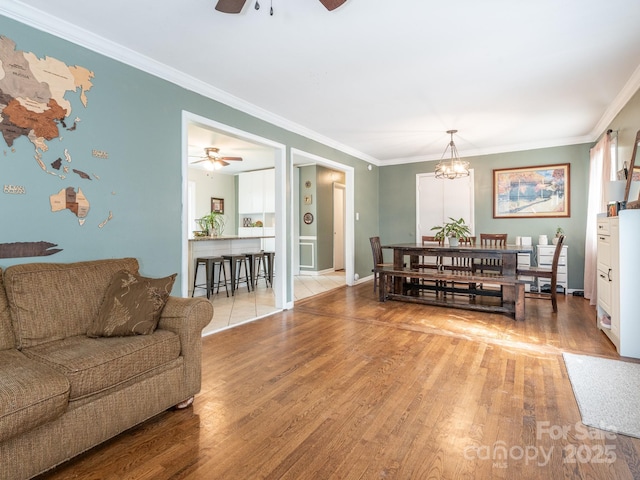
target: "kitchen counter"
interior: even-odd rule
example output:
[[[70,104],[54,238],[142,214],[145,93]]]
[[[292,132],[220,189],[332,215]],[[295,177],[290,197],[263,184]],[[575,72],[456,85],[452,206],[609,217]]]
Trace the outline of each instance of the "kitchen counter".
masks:
[[[200,237],[189,239],[188,248],[189,253],[188,276],[189,286],[187,295],[191,296],[193,292],[194,279],[195,259],[199,257],[210,256],[220,256],[230,254],[241,254],[254,252],[258,252],[263,249],[262,245],[263,239],[273,239],[275,236],[247,236],[226,235],[215,237]],[[206,273],[204,268],[198,268],[198,277],[195,282],[197,284],[202,284],[206,283]],[[197,296],[206,295],[205,289],[198,289]],[[227,272],[227,278],[230,278],[230,272]]]
[[[257,239],[268,238],[276,238],[272,234],[271,236],[267,235],[259,236],[245,236],[227,235],[222,236],[212,237],[207,236],[191,238],[189,240],[190,242],[211,241],[234,240],[254,239],[259,238]]]

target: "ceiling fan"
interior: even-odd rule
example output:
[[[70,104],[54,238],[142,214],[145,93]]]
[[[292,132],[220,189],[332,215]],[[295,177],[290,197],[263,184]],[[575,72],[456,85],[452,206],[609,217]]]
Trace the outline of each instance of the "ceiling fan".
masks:
[[[247,0],[218,0],[217,4],[215,8],[217,10],[224,13],[235,14],[240,13],[243,7]],[[334,10],[347,1],[345,0],[320,0],[321,3],[330,11]]]
[[[205,147],[205,157],[197,157],[201,159],[190,163],[195,164],[203,162],[209,162],[214,169],[218,169],[229,165],[228,161],[240,161],[244,160],[240,157],[228,157],[219,155],[219,149],[215,147]]]

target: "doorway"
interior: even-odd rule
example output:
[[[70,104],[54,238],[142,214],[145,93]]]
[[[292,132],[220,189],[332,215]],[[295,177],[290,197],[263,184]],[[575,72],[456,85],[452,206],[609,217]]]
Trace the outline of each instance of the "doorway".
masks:
[[[181,280],[181,293],[184,297],[189,296],[189,282],[193,280],[189,274],[190,241],[189,236],[193,228],[189,221],[188,173],[190,152],[189,147],[189,127],[195,125],[209,131],[212,140],[229,142],[225,145],[225,153],[232,154],[234,140],[246,147],[250,145],[269,154],[269,166],[275,169],[275,266],[275,270],[281,272],[286,271],[286,248],[285,193],[285,175],[286,147],[282,144],[242,131],[215,121],[183,110],[182,115],[182,144],[183,148],[182,173],[182,230],[183,234]],[[287,296],[292,280],[286,276],[279,275],[274,278],[273,288],[275,309],[289,308],[290,300]],[[245,155],[243,162],[236,162],[251,170],[249,159],[257,155]],[[234,209],[230,214],[237,217],[237,213]]]
[[[337,232],[343,238],[340,242],[342,261],[338,260],[338,267],[341,262],[344,272],[346,285],[353,287],[355,270],[354,247],[354,172],[354,168],[296,149],[291,149],[291,166],[293,170],[291,176],[294,180],[291,192],[292,215],[293,241],[291,250],[292,256],[292,264],[297,272],[300,265],[301,246],[303,252],[313,247],[309,245],[311,239],[305,238],[300,239],[300,228],[304,212],[296,207],[300,204],[299,171],[301,167],[312,165],[322,166],[328,169],[342,173],[344,183],[334,182],[334,187],[337,183],[339,192],[334,188],[332,195],[338,195],[341,199],[342,229]],[[332,271],[336,269],[335,248],[332,253]],[[327,226],[335,232],[333,221]],[[328,215],[333,215],[333,206]],[[333,197],[329,197],[329,201],[333,203]]]
[[[344,270],[345,266],[344,251],[345,253],[344,244],[345,216],[345,190],[346,188],[344,184],[334,183],[333,186],[333,228],[334,232],[333,251],[334,260],[333,262],[335,271]]]

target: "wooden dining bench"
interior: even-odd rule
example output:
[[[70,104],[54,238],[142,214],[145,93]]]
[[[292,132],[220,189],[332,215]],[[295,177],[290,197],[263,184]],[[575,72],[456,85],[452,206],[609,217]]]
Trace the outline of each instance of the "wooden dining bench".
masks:
[[[383,302],[388,299],[474,310],[489,312],[507,313],[513,315],[516,320],[524,320],[525,312],[525,283],[514,276],[505,276],[495,272],[488,272],[479,274],[471,272],[443,269],[424,269],[398,268],[387,266],[376,269],[379,276],[379,300]],[[476,303],[472,300],[475,296],[503,296],[501,291],[476,287],[487,284],[503,286],[515,286],[515,297],[512,302],[501,300],[501,305],[492,305]],[[472,297],[469,302],[454,302],[453,295],[442,295],[434,297],[421,296],[416,293],[422,289],[432,290],[438,293],[459,293]],[[387,285],[393,285],[393,279],[398,277],[412,280],[403,284],[402,292],[387,291]],[[458,284],[468,285],[468,288],[454,287]],[[453,282],[453,286],[445,286],[447,282]],[[419,282],[422,280],[430,283]]]

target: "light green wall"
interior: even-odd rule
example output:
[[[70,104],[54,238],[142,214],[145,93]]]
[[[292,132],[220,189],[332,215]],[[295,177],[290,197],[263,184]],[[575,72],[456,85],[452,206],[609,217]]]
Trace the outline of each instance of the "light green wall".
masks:
[[[617,132],[618,140],[618,169],[621,169],[624,162],[630,163],[634,143],[638,130],[640,130],[640,90],[636,92],[625,106],[617,115],[611,123],[608,128]]]
[[[318,166],[316,174],[317,189],[316,192],[317,197],[314,201],[318,215],[318,270],[322,271],[333,268],[333,246],[334,236],[333,213],[333,183],[344,183],[344,173],[335,171],[325,167]]]
[[[23,138],[16,141],[14,152],[4,146],[0,160],[2,183],[26,186],[27,195],[0,195],[2,218],[0,243],[46,241],[58,244],[64,251],[48,257],[0,259],[0,267],[33,261],[64,262],[110,257],[131,256],[139,258],[142,274],[158,276],[180,271],[183,240],[181,231],[182,199],[182,112],[186,111],[285,145],[288,159],[293,148],[354,168],[355,211],[360,217],[355,223],[355,271],[361,277],[371,275],[370,236],[379,234],[384,241],[413,241],[415,233],[415,173],[433,172],[434,162],[368,169],[365,161],[254,117],[121,63],[0,15],[0,32],[17,43],[16,49],[33,53],[40,58],[51,56],[69,65],[79,65],[95,72],[94,87],[88,94],[88,108],[84,108],[74,94],[69,95],[75,115],[82,119],[76,132],[65,132],[63,141],[52,141],[44,159],[48,164],[69,148],[78,168],[99,172],[100,181],[83,181],[76,178],[64,182],[42,172],[33,158],[33,145]],[[515,235],[552,234],[558,223],[567,231],[571,265],[570,288],[582,288],[582,265],[581,254],[584,235],[588,155],[590,144],[470,158],[476,177],[476,232],[500,230]],[[495,220],[491,218],[490,197],[492,168],[571,162],[571,218],[542,220]],[[82,188],[91,200],[91,210],[83,227],[70,212],[50,213],[49,195],[69,185]],[[640,99],[637,93],[610,125],[618,131],[621,151],[633,143],[633,137],[640,126]],[[109,160],[91,158],[92,148],[109,152]],[[97,226],[112,211],[114,219],[101,229]],[[291,191],[291,179],[287,168],[286,194]],[[292,206],[287,204],[287,216],[292,215]],[[288,242],[287,256],[294,247]],[[173,292],[178,294],[179,278]]]
[[[301,221],[299,222],[300,228],[299,235],[302,237],[311,237],[308,239],[301,240],[300,253],[300,267],[301,271],[317,271],[317,246],[318,224],[317,201],[317,183],[316,178],[317,166],[311,165],[299,168],[300,173],[299,178],[300,183],[299,188],[300,193],[299,204]],[[302,219],[307,212],[313,215],[314,221],[310,224],[306,224]],[[304,197],[309,195],[312,197],[312,202],[309,206],[304,203]],[[309,187],[305,186],[309,181]],[[313,244],[312,248],[309,244]]]
[[[343,172],[339,172],[319,165],[300,167],[300,196],[299,201],[301,219],[307,211],[315,217],[312,224],[308,225],[300,221],[300,236],[315,237],[315,240],[303,240],[305,242],[314,244],[313,253],[313,258],[311,258],[311,248],[301,248],[301,255],[300,262],[302,271],[323,271],[333,268],[333,182],[345,184],[345,176]],[[311,194],[312,204],[305,204],[305,198]],[[309,188],[305,185],[307,181],[311,184]],[[304,267],[313,264],[314,268]]]
[[[0,15],[0,32],[15,42],[18,50],[32,52],[39,58],[50,56],[70,65],[80,65],[94,72],[94,87],[88,94],[88,108],[82,107],[76,95],[69,94],[74,114],[82,119],[76,132],[65,132],[63,141],[55,140],[49,143],[51,151],[44,154],[44,163],[51,163],[66,147],[73,154],[75,167],[99,173],[101,181],[86,181],[71,177],[67,182],[42,172],[33,158],[34,147],[23,137],[15,143],[15,152],[2,148],[7,154],[0,156],[2,184],[24,185],[27,195],[0,195],[0,207],[3,223],[0,233],[0,243],[46,241],[57,244],[64,251],[48,257],[0,259],[0,267],[34,261],[65,262],[110,257],[132,256],[139,259],[142,273],[153,277],[180,271],[184,240],[181,228],[182,216],[182,112],[186,111],[275,142],[286,145],[286,158],[290,160],[292,148],[354,168],[356,209],[377,226],[377,177],[366,170],[367,162],[234,109],[119,62]],[[48,195],[69,185],[81,188],[91,201],[91,210],[84,225],[80,226],[75,216],[69,212],[51,213]],[[368,223],[355,225],[355,253],[356,271],[362,276],[371,268],[370,250],[357,247],[366,243],[370,232]],[[109,160],[91,158],[92,148],[108,152]],[[287,175],[285,193],[291,192],[290,168],[285,164]],[[114,218],[103,228],[97,228],[111,210]],[[292,206],[287,202],[286,218],[292,216]],[[173,293],[178,294],[181,280],[177,278]],[[292,245],[288,241],[286,254],[290,256]],[[287,238],[292,238],[292,232],[287,230]]]
[[[515,236],[531,236],[535,245],[539,234],[545,234],[551,237],[555,235],[556,228],[560,226],[564,229],[567,239],[566,243],[569,247],[569,288],[574,289],[582,288],[584,271],[584,240],[586,225],[586,216],[589,152],[590,144],[577,145],[464,158],[470,162],[470,168],[474,169],[475,225],[475,233],[509,233],[509,242],[515,242]],[[514,168],[559,163],[570,163],[570,198],[571,218],[514,219],[494,219],[492,203],[493,193],[493,169]],[[380,234],[382,242],[415,242],[416,196],[416,174],[433,172],[437,162],[423,162],[382,168],[380,187]]]
[[[211,197],[224,199],[224,204],[225,228],[223,233],[229,235],[237,234],[236,223],[237,213],[236,204],[236,176],[217,173],[193,168],[188,168],[188,180],[195,182],[196,190],[195,218],[199,218],[211,212]],[[189,225],[189,231],[198,229],[200,227]]]

